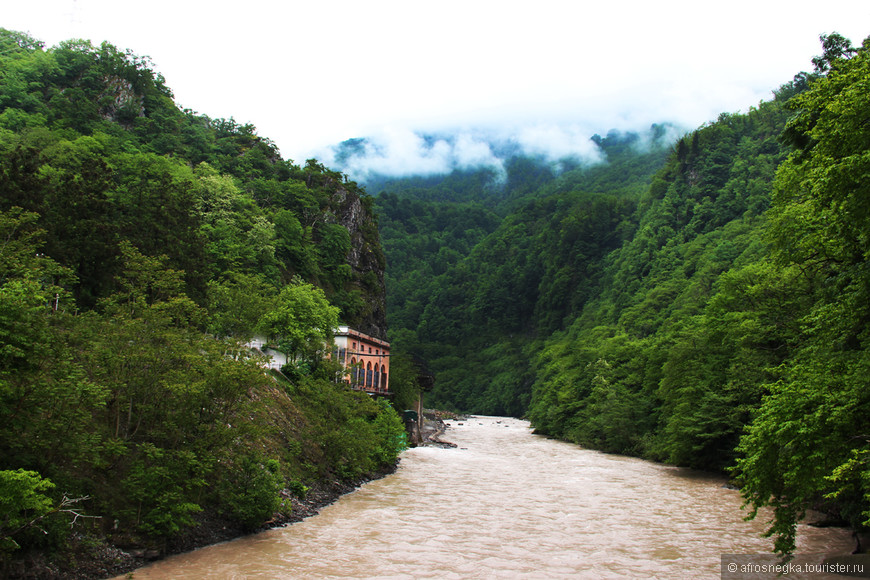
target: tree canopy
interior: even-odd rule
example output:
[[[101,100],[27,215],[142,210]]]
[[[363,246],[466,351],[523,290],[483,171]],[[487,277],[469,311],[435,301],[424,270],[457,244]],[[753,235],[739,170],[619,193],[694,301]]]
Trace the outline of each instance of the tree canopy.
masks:
[[[854,51],[835,49],[835,58],[827,60],[829,74],[813,82],[808,90],[788,103],[796,113],[789,121],[786,134],[798,145],[778,169],[772,197],[769,234],[775,267],[785,272],[799,267],[808,297],[799,313],[799,339],[790,357],[785,360],[740,445],[743,456],[738,460],[737,471],[745,496],[755,509],[773,505],[775,516],[771,531],[777,535],[777,550],[790,553],[795,547],[796,524],[820,498],[829,498],[839,509],[840,515],[856,528],[870,526],[870,437],[867,432],[870,401],[866,380],[870,354],[868,327],[870,320],[870,181],[870,128],[866,127],[870,112],[867,81],[870,76],[870,41],[849,58]]]

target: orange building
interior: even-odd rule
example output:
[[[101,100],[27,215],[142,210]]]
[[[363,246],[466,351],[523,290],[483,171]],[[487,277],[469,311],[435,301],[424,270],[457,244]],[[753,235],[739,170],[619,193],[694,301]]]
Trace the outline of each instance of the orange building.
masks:
[[[340,326],[335,330],[334,337],[335,348],[334,355],[348,370],[345,380],[350,383],[353,388],[373,394],[389,395],[389,356],[390,344],[385,341],[378,339],[345,326]]]

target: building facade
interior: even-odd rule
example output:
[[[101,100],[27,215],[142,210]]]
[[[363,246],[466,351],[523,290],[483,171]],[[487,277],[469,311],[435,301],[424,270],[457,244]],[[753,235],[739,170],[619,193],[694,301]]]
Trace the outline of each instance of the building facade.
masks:
[[[259,354],[265,355],[266,359],[263,365],[266,368],[280,371],[283,366],[289,362],[289,358],[285,353],[269,348],[267,339],[262,336],[256,336],[246,345]]]
[[[354,388],[365,391],[372,394],[389,395],[389,385],[390,347],[389,343],[345,326],[340,326],[335,330],[333,355],[347,370],[344,380]]]

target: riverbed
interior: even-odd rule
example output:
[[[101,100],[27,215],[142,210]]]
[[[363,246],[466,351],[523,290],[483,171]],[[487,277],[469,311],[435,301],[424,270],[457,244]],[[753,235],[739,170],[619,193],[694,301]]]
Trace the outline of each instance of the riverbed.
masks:
[[[738,492],[725,487],[723,477],[600,452],[533,435],[527,422],[512,418],[474,417],[452,422],[443,437],[457,447],[420,447],[406,450],[396,473],[366,484],[302,522],[161,560],[134,573],[135,579],[231,579],[374,578],[393,579],[546,578],[719,578],[722,554],[762,554],[770,552],[772,540],[760,537],[766,526],[763,517],[747,523]],[[823,555],[848,554],[854,545],[847,529],[801,526],[797,544],[803,560],[821,564]],[[792,573],[787,578],[843,578],[835,575]]]

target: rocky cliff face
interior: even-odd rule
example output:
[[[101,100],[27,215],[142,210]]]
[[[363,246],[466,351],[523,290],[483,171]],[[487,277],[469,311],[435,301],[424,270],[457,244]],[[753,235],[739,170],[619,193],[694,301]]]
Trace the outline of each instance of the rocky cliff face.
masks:
[[[347,262],[352,268],[352,290],[361,292],[365,305],[358,314],[346,317],[346,323],[362,332],[386,341],[387,324],[386,319],[386,295],[384,277],[386,261],[380,242],[376,217],[374,213],[372,199],[353,182],[339,185],[332,195],[332,204],[337,223],[345,227],[351,235],[351,248],[347,255]]]

